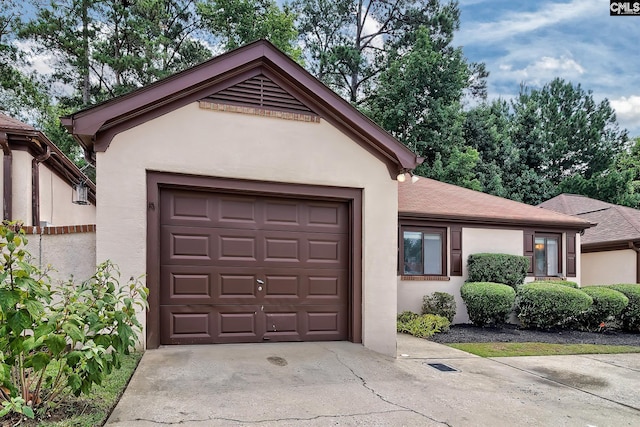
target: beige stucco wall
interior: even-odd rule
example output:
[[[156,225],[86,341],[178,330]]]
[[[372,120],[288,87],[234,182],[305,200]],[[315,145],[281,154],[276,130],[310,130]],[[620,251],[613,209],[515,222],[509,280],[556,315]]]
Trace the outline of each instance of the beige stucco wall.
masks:
[[[415,281],[403,280],[398,276],[398,313],[408,310],[420,313],[423,296],[435,292],[446,292],[455,296],[457,308],[457,313],[452,323],[468,323],[469,319],[464,302],[460,294],[460,288],[468,277],[467,260],[469,255],[477,253],[502,253],[523,256],[523,244],[524,234],[522,230],[485,229],[481,228],[464,227],[462,231],[463,269],[463,276],[451,276],[449,281],[433,281],[429,280]],[[580,283],[580,259],[578,255],[577,266],[578,277],[567,279]],[[566,256],[563,256],[563,271],[566,272]],[[563,236],[563,251],[566,246],[566,232]],[[526,277],[525,282],[534,281],[534,277]],[[578,248],[580,243],[578,234],[576,244]],[[450,271],[450,258],[446,260],[449,264],[447,271]],[[448,229],[447,234],[450,241],[450,233]],[[449,241],[447,247],[451,247]]]
[[[32,225],[32,190],[31,181],[32,177],[31,164],[32,156],[26,151],[12,150],[12,219],[21,221],[26,225]]]
[[[468,323],[469,320],[465,305],[460,295],[460,288],[468,276],[466,262],[470,254],[486,252],[519,255],[523,255],[523,230],[509,230],[474,228],[464,227],[462,231],[463,276],[451,276],[449,281],[409,281],[398,278],[398,312],[409,310],[420,313],[423,296],[435,292],[446,292],[455,296],[457,311],[453,323]],[[447,271],[450,271],[450,258],[446,260],[449,264]],[[450,236],[449,229],[446,236]],[[450,241],[446,247],[450,248]]]
[[[56,226],[67,225],[95,224],[96,216],[96,206],[91,204],[83,206],[72,203],[72,187],[52,171],[44,164],[39,164],[39,170],[40,220]],[[26,151],[12,150],[12,220],[21,221],[26,225],[40,225],[32,223],[32,156]],[[2,162],[0,162],[0,177],[2,176]],[[0,178],[0,189],[2,188],[2,182]]]
[[[50,275],[53,284],[68,280],[73,275],[74,280],[83,281],[91,277],[95,271],[96,259],[96,234],[92,232],[85,233],[75,233],[51,235],[27,235],[28,243],[26,247],[32,257],[35,264],[44,270],[49,265],[56,270],[51,270]]]
[[[636,283],[636,264],[637,266],[636,252],[630,249],[625,250],[607,251],[582,254],[582,284],[585,286],[605,284],[630,283]]]
[[[95,224],[96,216],[96,208],[94,204],[84,205],[80,205],[72,203],[72,196],[73,190],[71,186],[48,168],[42,164],[39,166],[40,200],[40,221],[47,221],[49,224],[58,226],[65,225]]]
[[[97,260],[111,259],[121,266],[123,277],[138,276],[146,271],[146,170],[153,170],[209,176],[348,187],[363,188],[363,341],[365,346],[384,354],[395,355],[396,349],[395,317],[396,313],[396,267],[397,185],[382,162],[325,121],[318,124],[204,110],[194,103],[117,135],[106,152],[97,154],[97,180],[100,184],[97,217]]]

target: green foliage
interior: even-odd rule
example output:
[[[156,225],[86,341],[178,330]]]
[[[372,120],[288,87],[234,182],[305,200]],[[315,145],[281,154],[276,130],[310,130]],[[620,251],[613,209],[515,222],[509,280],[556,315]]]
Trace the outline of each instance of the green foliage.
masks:
[[[453,295],[443,292],[435,292],[431,294],[423,296],[422,314],[435,314],[447,318],[451,323],[456,313],[456,303]]]
[[[467,282],[461,288],[461,295],[466,305],[470,320],[475,326],[496,325],[504,324],[513,309],[516,295],[515,290],[510,286],[498,283],[484,282]]]
[[[100,384],[105,376],[120,365],[120,358],[134,347],[141,326],[136,317],[136,309],[145,309],[147,290],[134,280],[120,287],[116,267],[108,262],[101,264],[92,278],[80,284],[69,282],[52,289],[48,277],[29,261],[30,257],[24,248],[26,239],[18,224],[5,224],[0,227],[0,249],[3,255],[0,264],[0,382],[3,392],[0,396],[5,413],[14,412],[32,416],[34,410],[45,412],[50,405],[55,403],[66,388],[76,395],[89,394],[93,384]]]
[[[529,261],[526,257],[506,254],[483,253],[471,254],[468,259],[468,282],[489,282],[506,284],[515,288],[524,282],[529,266]]]
[[[298,34],[294,24],[297,15],[285,4],[281,9],[275,1],[271,0],[202,0],[197,5],[198,13],[201,17],[206,28],[217,37],[221,39],[226,50],[231,50],[259,39],[266,39],[295,60],[300,62],[302,58],[302,51],[296,42]]]
[[[599,286],[589,286],[580,289],[593,299],[593,303],[588,310],[580,315],[578,320],[581,327],[587,330],[594,331],[602,330],[602,324],[616,320],[629,303],[629,299],[623,294],[613,289]]]
[[[640,284],[617,284],[608,286],[608,288],[615,290],[625,295],[629,300],[628,304],[620,315],[620,321],[621,319],[623,329],[632,332],[640,332]]]
[[[529,328],[548,329],[558,327],[564,327],[574,324],[581,315],[589,309],[593,302],[592,298],[581,290],[558,284],[541,282],[534,282],[520,286],[517,291],[516,302],[516,311],[523,326]]]
[[[449,331],[450,321],[444,317],[432,314],[419,315],[408,311],[405,311],[398,316],[397,327],[397,331],[401,333],[406,333],[421,338],[426,338],[432,336],[436,333],[445,332]]]
[[[551,283],[566,286],[577,289],[579,288],[578,284],[576,282],[564,280],[550,280],[546,281],[539,281],[542,283]]]
[[[431,77],[437,74],[439,69],[449,69],[448,60],[454,61],[457,54],[451,46],[454,33],[459,27],[460,13],[457,2],[451,1],[443,2],[437,1],[399,0],[392,2],[381,0],[356,1],[350,0],[295,0],[292,4],[299,16],[298,26],[307,56],[306,61],[312,73],[351,103],[358,105],[362,104],[381,87],[381,74],[389,69],[391,63],[399,59],[414,47],[421,27],[427,30],[433,43],[433,50],[445,55],[444,60],[428,71]],[[465,73],[475,75],[473,94],[484,92],[484,66],[474,64],[465,68]],[[450,80],[455,87],[458,76],[451,74],[448,79],[433,82],[438,88],[447,90],[446,85]],[[394,75],[397,82],[404,85],[403,80],[418,77],[407,73]],[[375,30],[363,22],[376,22],[380,24]],[[433,58],[424,57],[425,63],[432,64]],[[387,103],[388,109],[396,109],[395,104]],[[471,84],[468,79],[465,88]]]

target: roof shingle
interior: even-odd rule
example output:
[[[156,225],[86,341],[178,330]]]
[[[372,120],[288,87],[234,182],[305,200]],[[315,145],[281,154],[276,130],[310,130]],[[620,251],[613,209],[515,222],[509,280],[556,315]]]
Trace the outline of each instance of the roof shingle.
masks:
[[[640,210],[601,201],[584,196],[571,194],[562,194],[540,204],[540,207],[558,212],[567,213],[590,221],[598,225],[587,230],[581,240],[583,245],[611,242],[640,240]]]
[[[407,182],[399,183],[399,215],[412,216],[432,219],[453,220],[493,224],[514,224],[562,227],[571,227],[579,229],[590,227],[590,222],[578,218],[480,192],[426,178],[421,178],[415,183]]]
[[[35,131],[35,128],[29,125],[18,120],[1,113],[0,114],[0,129],[22,130],[23,131]]]

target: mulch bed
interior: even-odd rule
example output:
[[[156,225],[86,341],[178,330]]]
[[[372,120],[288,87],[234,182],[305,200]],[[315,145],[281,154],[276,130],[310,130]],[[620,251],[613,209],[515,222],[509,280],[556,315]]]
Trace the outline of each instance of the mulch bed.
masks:
[[[436,334],[428,340],[440,343],[499,342],[538,342],[564,344],[595,344],[640,346],[640,333],[629,333],[613,330],[605,330],[601,332],[588,332],[572,330],[565,330],[545,331],[521,329],[515,325],[507,325],[496,328],[488,327],[482,328],[467,324],[452,325],[449,332]]]

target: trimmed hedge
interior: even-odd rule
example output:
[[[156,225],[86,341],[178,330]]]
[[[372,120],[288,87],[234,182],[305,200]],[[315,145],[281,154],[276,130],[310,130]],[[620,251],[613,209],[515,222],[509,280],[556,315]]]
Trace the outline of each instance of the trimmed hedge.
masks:
[[[540,281],[537,283],[552,283],[570,287],[577,289],[579,288],[578,284],[576,282],[564,280],[552,280],[548,281]]]
[[[629,299],[622,293],[613,289],[599,286],[588,286],[580,289],[594,300],[591,307],[579,317],[579,323],[584,329],[591,330],[597,330],[601,329],[600,325],[605,322],[617,319],[629,303]]]
[[[632,332],[640,332],[640,284],[617,284],[608,286],[608,288],[613,289],[624,294],[629,299],[629,303],[619,316],[624,330]]]
[[[523,283],[526,277],[529,266],[529,262],[528,258],[521,256],[505,254],[483,253],[471,254],[468,259],[468,282],[489,282],[505,284],[514,288]]]
[[[514,306],[516,292],[512,287],[503,284],[487,282],[466,282],[461,288],[461,295],[466,304],[469,317],[472,323],[477,326],[493,325],[505,323]]]
[[[593,299],[583,291],[566,286],[553,283],[535,282],[519,286],[516,298],[516,309],[518,313],[518,317],[524,327],[531,328],[548,329],[558,327],[564,327],[572,324],[592,305]]]
[[[419,315],[409,311],[403,311],[397,318],[397,331],[401,333],[407,333],[420,338],[427,338],[434,335],[435,333],[446,332],[449,330],[450,322],[444,317],[436,315],[430,314]]]
[[[456,304],[454,296],[448,293],[442,292],[433,292],[435,293],[423,296],[422,314],[435,314],[447,318],[451,323],[456,313]]]

